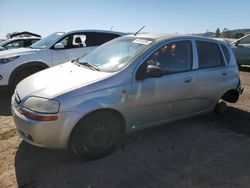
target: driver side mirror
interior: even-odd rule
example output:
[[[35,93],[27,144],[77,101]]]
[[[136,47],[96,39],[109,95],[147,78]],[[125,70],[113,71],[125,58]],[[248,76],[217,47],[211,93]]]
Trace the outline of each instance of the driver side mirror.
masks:
[[[63,44],[61,43],[57,43],[56,45],[55,43],[54,49],[64,49],[65,48]]]
[[[136,80],[143,80],[149,78],[157,77],[161,77],[165,75],[165,71],[160,68],[159,66],[155,65],[146,65],[146,64],[145,62],[144,66],[141,66],[138,71],[136,75]]]
[[[146,77],[162,77],[164,75],[164,71],[158,66],[154,65],[148,65],[146,68],[146,72],[144,73],[148,76]]]

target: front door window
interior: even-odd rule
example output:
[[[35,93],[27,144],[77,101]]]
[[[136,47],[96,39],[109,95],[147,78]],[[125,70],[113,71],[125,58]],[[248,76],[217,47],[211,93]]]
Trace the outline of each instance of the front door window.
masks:
[[[190,41],[180,41],[178,42],[174,42],[166,45],[162,47],[153,54],[150,57],[147,61],[147,64],[155,65],[160,67],[165,73],[166,74],[172,74],[178,72],[183,72],[188,71],[192,69],[192,45]]]

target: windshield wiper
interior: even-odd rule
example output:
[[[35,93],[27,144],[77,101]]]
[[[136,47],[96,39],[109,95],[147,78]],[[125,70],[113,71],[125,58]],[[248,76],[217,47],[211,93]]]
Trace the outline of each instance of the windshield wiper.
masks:
[[[79,64],[79,58],[78,58],[76,59],[75,59],[70,62],[75,63]]]
[[[91,64],[87,62],[79,62],[79,58],[77,62],[78,63],[81,65],[83,65],[93,69],[97,71],[100,71],[99,67],[94,64]]]

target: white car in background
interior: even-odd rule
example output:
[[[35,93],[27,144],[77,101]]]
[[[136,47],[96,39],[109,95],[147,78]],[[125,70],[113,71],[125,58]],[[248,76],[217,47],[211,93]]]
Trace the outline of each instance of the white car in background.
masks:
[[[29,47],[33,44],[41,39],[42,38],[36,37],[23,37],[19,38],[13,38],[6,40],[2,42],[0,42],[0,51],[5,50],[20,48],[25,47],[23,48],[27,48]]]
[[[22,48],[9,50],[0,52],[0,88],[8,88],[12,93],[14,90],[16,85],[23,79],[29,76],[34,73],[55,65],[76,59],[86,55],[87,54],[98,46],[104,43],[120,36],[124,35],[124,33],[111,31],[95,30],[78,30],[65,33],[66,32],[57,32],[50,35],[33,44],[30,48]]]

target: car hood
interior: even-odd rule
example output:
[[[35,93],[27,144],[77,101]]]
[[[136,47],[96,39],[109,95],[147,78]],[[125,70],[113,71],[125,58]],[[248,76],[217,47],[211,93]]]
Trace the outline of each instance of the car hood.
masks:
[[[38,96],[48,98],[53,98],[59,95],[67,92],[74,89],[85,86],[103,79],[109,77],[115,73],[111,73],[101,72],[94,70],[88,68],[84,66],[80,66],[70,62],[68,62],[63,64],[50,68],[34,74],[20,82],[17,86],[16,90],[21,100],[26,97],[33,95],[34,96]]]
[[[12,49],[8,50],[0,51],[0,58],[10,57],[15,56],[20,56],[22,55],[34,53],[41,50],[42,49],[38,49],[24,48],[20,48],[16,49]]]

